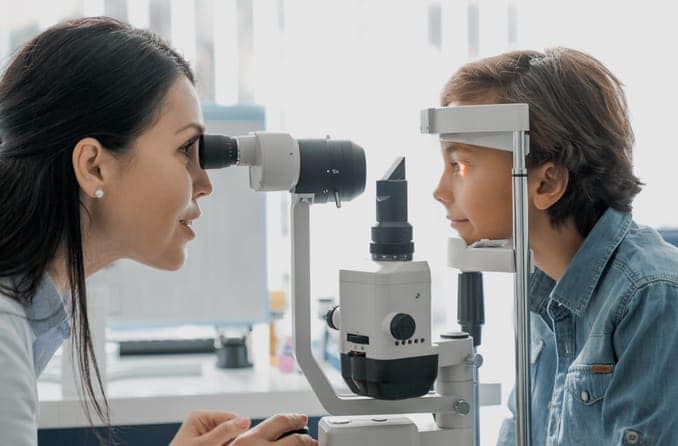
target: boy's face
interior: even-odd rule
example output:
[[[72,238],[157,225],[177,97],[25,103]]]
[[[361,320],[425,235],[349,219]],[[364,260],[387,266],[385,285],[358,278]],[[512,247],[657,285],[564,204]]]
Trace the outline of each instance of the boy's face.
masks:
[[[468,245],[482,239],[507,239],[512,237],[512,183],[511,178],[512,160],[510,152],[456,143],[442,142],[442,153],[444,169],[434,196],[445,208],[452,227]]]

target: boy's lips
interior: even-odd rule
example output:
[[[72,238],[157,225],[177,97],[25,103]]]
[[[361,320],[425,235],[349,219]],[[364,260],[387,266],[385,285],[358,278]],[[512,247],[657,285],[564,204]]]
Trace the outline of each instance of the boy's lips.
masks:
[[[449,217],[448,215],[448,218],[451,222],[451,226],[456,229],[457,228],[463,225],[469,221],[468,219],[459,218],[453,217]]]

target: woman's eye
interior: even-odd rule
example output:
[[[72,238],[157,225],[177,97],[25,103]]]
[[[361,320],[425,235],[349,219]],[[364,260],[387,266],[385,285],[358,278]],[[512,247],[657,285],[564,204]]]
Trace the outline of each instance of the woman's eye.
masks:
[[[192,150],[197,140],[198,139],[193,140],[181,147],[181,150],[186,157],[190,159],[192,159]]]

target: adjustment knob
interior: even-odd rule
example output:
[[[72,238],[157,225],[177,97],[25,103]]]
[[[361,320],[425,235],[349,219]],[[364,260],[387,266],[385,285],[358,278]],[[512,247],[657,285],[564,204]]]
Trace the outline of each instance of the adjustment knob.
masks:
[[[402,313],[397,313],[393,318],[390,325],[390,329],[392,336],[396,339],[401,340],[406,340],[412,337],[414,333],[416,328],[416,324],[414,318],[408,314]]]
[[[340,306],[336,305],[328,311],[325,316],[325,319],[329,327],[335,330],[340,330]]]

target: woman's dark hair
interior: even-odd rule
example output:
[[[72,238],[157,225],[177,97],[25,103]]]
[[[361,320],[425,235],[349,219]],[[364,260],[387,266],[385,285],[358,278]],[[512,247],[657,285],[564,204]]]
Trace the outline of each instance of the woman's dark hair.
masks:
[[[185,76],[194,84],[194,78],[187,62],[163,40],[149,31],[137,29],[111,18],[97,17],[73,20],[55,25],[29,41],[14,57],[0,80],[0,277],[19,277],[14,285],[1,286],[0,291],[23,304],[30,304],[50,262],[59,250],[63,248],[70,287],[72,334],[82,378],[81,389],[86,391],[99,418],[110,427],[109,408],[93,349],[88,320],[84,264],[81,214],[84,210],[72,163],[72,152],[79,140],[88,137],[96,138],[105,149],[116,155],[123,155],[130,149],[135,138],[156,122],[168,90],[180,76]],[[89,367],[94,369],[103,402],[96,398]],[[86,410],[88,420],[92,423],[90,412]]]
[[[621,82],[599,61],[587,54],[567,48],[553,48],[542,53],[535,51],[514,51],[472,62],[460,68],[445,85],[441,95],[441,104],[446,106],[453,102],[529,103],[530,133],[530,152],[527,158],[528,168],[551,162],[567,169],[569,176],[568,186],[560,200],[547,210],[552,224],[557,226],[572,216],[580,234],[585,237],[608,207],[625,212],[630,211],[633,198],[640,190],[642,184],[632,171],[632,147],[635,139],[629,120],[626,100]]]

